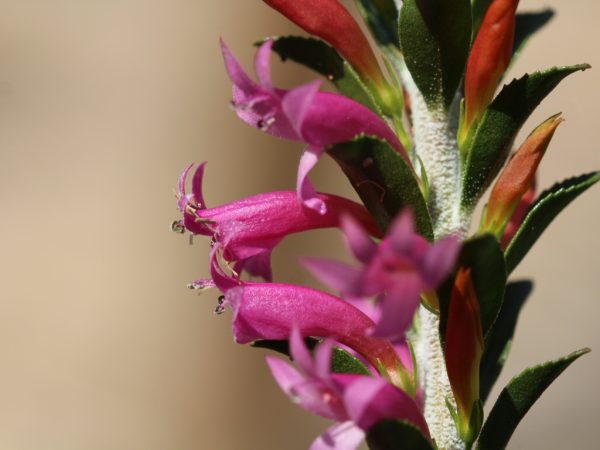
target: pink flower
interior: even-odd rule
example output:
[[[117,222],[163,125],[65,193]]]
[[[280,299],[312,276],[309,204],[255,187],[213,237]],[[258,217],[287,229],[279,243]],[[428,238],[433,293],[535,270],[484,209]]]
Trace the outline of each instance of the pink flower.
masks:
[[[318,197],[307,176],[328,146],[350,140],[359,135],[374,136],[385,140],[400,153],[412,168],[410,161],[396,135],[379,116],[366,107],[344,96],[319,91],[320,81],[309,83],[291,90],[281,90],[272,86],[270,70],[270,57],[272,41],[267,41],[258,50],[255,62],[255,67],[259,83],[254,82],[246,73],[224,43],[221,43],[227,71],[233,82],[233,104],[239,117],[250,125],[276,136],[306,143],[307,147],[302,155],[298,171],[297,190],[299,196],[307,207],[325,213],[326,207]]]
[[[186,193],[186,180],[192,167],[188,166],[180,177],[178,206],[183,214],[183,226],[193,233],[212,237],[214,244],[221,249],[225,260],[236,263],[235,270],[240,271],[245,268],[249,273],[271,280],[270,256],[274,247],[287,235],[313,229],[339,226],[342,214],[349,214],[361,223],[376,236],[380,234],[376,224],[363,206],[344,198],[325,194],[316,194],[316,198],[326,206],[325,214],[319,214],[314,211],[303,207],[294,192],[284,191],[260,194],[213,208],[207,208],[202,194],[202,181],[205,163],[197,167],[192,179],[191,193]]]
[[[340,292],[344,297],[357,298],[379,296],[381,309],[375,330],[375,335],[396,340],[402,339],[414,316],[420,302],[420,294],[437,288],[449,273],[457,258],[460,245],[458,238],[451,236],[444,238],[433,244],[428,243],[424,238],[415,232],[412,213],[406,211],[398,216],[390,227],[387,235],[378,245],[373,242],[361,226],[349,217],[343,219],[342,226],[348,244],[355,257],[362,263],[362,267],[355,267],[335,261],[312,259],[305,259],[304,264],[314,275],[327,285]]]
[[[275,357],[267,357],[267,362],[276,381],[285,393],[307,411],[338,422],[311,444],[310,450],[323,450],[327,449],[350,450],[358,447],[369,429],[381,420],[390,419],[406,420],[414,424],[429,438],[428,427],[414,399],[404,392],[380,377],[332,374],[330,369],[333,341],[327,340],[316,348],[314,360],[307,349],[297,328],[291,332],[290,347],[292,356],[299,369]]]
[[[344,300],[321,291],[299,286],[275,283],[234,282],[220,271],[218,265],[214,264],[212,276],[217,285],[225,294],[224,304],[230,306],[233,311],[233,332],[235,341],[242,344],[262,339],[271,340],[282,340],[288,338],[293,327],[297,327],[302,335],[323,338],[330,338],[354,350],[373,366],[384,371],[391,380],[399,384],[413,374],[400,373],[405,370],[393,345],[387,340],[366,333],[375,325],[373,321],[359,310]]]

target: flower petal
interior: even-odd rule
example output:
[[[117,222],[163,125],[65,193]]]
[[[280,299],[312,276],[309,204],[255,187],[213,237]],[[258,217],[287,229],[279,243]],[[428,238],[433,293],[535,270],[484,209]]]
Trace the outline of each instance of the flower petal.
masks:
[[[307,374],[313,375],[315,371],[314,366],[313,359],[309,351],[304,342],[299,330],[296,326],[293,326],[289,342],[291,355],[296,364]]]
[[[255,61],[255,71],[259,81],[262,86],[267,89],[272,90],[273,88],[271,77],[271,66],[270,62],[271,58],[271,53],[273,44],[273,40],[269,39],[262,44],[256,54]]]
[[[441,239],[432,246],[428,252],[424,260],[422,270],[424,278],[429,289],[436,289],[442,281],[447,277],[457,260],[461,248],[460,239],[456,236],[449,236]]]
[[[367,431],[378,422],[388,419],[396,419],[410,422],[420,429],[426,438],[430,439],[428,427],[422,414],[414,399],[406,393],[380,377],[364,377],[357,379],[344,391],[344,401],[350,418],[362,429]]]
[[[289,121],[298,135],[304,138],[302,130],[304,122],[315,99],[321,85],[320,81],[316,80],[295,88],[287,92],[283,97],[281,104],[281,106]]]
[[[404,339],[407,329],[411,326],[416,312],[420,303],[420,294],[423,288],[421,281],[418,277],[408,275],[403,281],[396,284],[381,301],[381,316],[373,332],[374,336],[387,338],[396,341]]]
[[[341,219],[341,226],[348,246],[356,258],[363,263],[369,263],[377,250],[377,246],[370,238],[363,228],[353,217],[344,215]]]
[[[359,295],[360,291],[360,282],[362,270],[344,263],[327,259],[315,258],[301,258],[301,263],[314,276],[330,288],[340,293],[344,296],[355,297]]]
[[[322,149],[318,149],[314,147],[309,147],[304,151],[300,160],[297,178],[297,190],[298,196],[304,206],[322,215],[326,214],[327,208],[325,204],[318,196],[314,187],[308,178],[308,174],[317,163],[319,160],[322,153]]]
[[[354,423],[350,421],[339,423],[330,428],[313,442],[309,449],[310,450],[353,450],[359,447],[365,437],[364,431],[354,425]]]
[[[301,407],[310,412],[319,416],[334,420],[347,420],[347,415],[341,398],[341,394],[333,390],[325,383],[320,380],[302,374],[291,365],[277,358],[268,356],[266,360],[276,381],[287,396],[294,402],[300,404]]]

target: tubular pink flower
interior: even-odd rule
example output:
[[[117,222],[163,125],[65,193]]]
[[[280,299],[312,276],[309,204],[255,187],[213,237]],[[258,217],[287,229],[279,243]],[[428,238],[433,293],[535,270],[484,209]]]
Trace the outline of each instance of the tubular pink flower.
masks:
[[[326,211],[323,215],[303,207],[294,192],[284,191],[260,194],[213,208],[207,208],[202,193],[202,180],[206,162],[197,167],[192,179],[191,193],[186,193],[186,180],[193,165],[185,169],[179,181],[178,205],[183,215],[183,224],[191,233],[209,236],[222,249],[224,260],[236,263],[236,270],[246,269],[250,273],[271,280],[270,254],[274,247],[285,237],[290,234],[315,229],[340,226],[341,215],[349,214],[365,226],[376,236],[381,234],[367,210],[362,205],[341,197],[318,193],[316,198],[326,206]]]
[[[460,245],[458,238],[451,236],[442,239],[432,245],[415,232],[413,214],[405,210],[392,224],[387,235],[378,246],[370,240],[366,232],[352,219],[348,217],[343,219],[342,226],[348,244],[357,259],[364,264],[362,268],[356,268],[340,262],[316,259],[304,259],[304,266],[324,283],[337,290],[345,297],[351,298],[377,296],[381,299],[381,312],[374,331],[376,336],[385,337],[395,340],[402,339],[413,318],[420,301],[420,294],[437,288],[451,270],[457,258]]]
[[[245,282],[235,287],[225,289],[225,302],[234,310],[233,327],[234,339],[239,343],[248,343],[259,339],[276,340],[288,339],[293,327],[297,326],[302,335],[332,339],[355,350],[374,367],[385,369],[391,380],[399,382],[399,370],[403,369],[401,362],[393,346],[388,340],[368,335],[367,331],[374,327],[374,322],[359,310],[344,300],[326,293],[309,288],[285,284]],[[217,286],[223,290],[216,279]]]
[[[327,340],[316,348],[314,359],[310,354],[303,341],[299,330],[295,328],[291,332],[290,345],[291,354],[299,369],[284,361],[273,357],[267,357],[267,362],[275,379],[281,388],[292,400],[311,413],[339,422],[329,429],[312,444],[311,450],[337,449],[350,450],[358,447],[364,438],[365,432],[381,420],[394,419],[409,421],[419,428],[428,439],[429,430],[421,412],[414,399],[401,390],[380,377],[330,374],[332,341]]]
[[[307,146],[301,159],[298,173],[297,188],[298,194],[306,206],[324,214],[326,207],[319,200],[307,176],[328,146],[350,140],[359,135],[369,135],[385,140],[400,153],[411,167],[413,167],[402,145],[390,127],[376,114],[361,104],[341,95],[319,91],[320,81],[315,81],[290,90],[282,90],[273,87],[270,74],[270,57],[272,41],[267,41],[258,50],[255,62],[256,71],[259,83],[254,82],[246,73],[225,44],[221,42],[226,69],[233,83],[233,105],[239,117],[250,125],[275,136],[297,141],[305,142]]]

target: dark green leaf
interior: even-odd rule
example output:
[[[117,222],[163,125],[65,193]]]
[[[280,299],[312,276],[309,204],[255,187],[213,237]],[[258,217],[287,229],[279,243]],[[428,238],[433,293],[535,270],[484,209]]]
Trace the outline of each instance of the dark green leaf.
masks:
[[[470,47],[471,35],[471,11],[470,0],[405,0],[400,13],[400,43],[407,67],[430,108],[448,107],[453,100],[463,75]]]
[[[528,117],[544,98],[567,76],[577,71],[586,69],[591,66],[583,64],[574,66],[555,68],[542,72],[535,72],[513,81],[504,87],[487,109],[473,138],[471,146],[468,150],[463,174],[464,186],[462,202],[464,208],[470,210],[494,179],[503,165],[516,135]]]
[[[332,364],[331,368],[332,372],[337,373],[364,375],[372,375],[371,371],[367,367],[364,363],[344,349],[334,347],[332,355]]]
[[[571,363],[584,354],[589,352],[589,349],[583,349],[575,352],[563,358],[545,363],[526,370],[511,380],[501,393],[490,413],[482,429],[477,446],[478,450],[499,450],[504,449],[518,424],[534,403],[549,386]]]
[[[492,2],[492,0],[472,0],[472,13],[473,35],[473,40],[474,40],[489,6]]]
[[[371,94],[352,67],[343,59],[333,47],[318,39],[293,36],[275,38],[273,45],[273,51],[277,53],[283,61],[288,59],[306,66],[324,76],[334,84],[339,92],[363,104],[379,114],[380,112]]]
[[[510,243],[505,254],[508,273],[512,272],[528,252],[544,231],[559,213],[575,199],[589,188],[600,180],[600,171],[569,179],[555,185],[542,193],[529,210],[519,229]]]
[[[358,0],[357,4],[359,8],[377,41],[383,46],[392,45],[399,47],[398,26],[398,12],[394,0]]]
[[[386,142],[370,137],[361,137],[352,141],[330,147],[328,152],[340,166],[368,209],[373,215],[382,229],[385,230],[391,221],[402,208],[409,207],[415,212],[417,230],[427,239],[432,240],[433,236],[431,221],[426,205],[417,180],[411,169],[400,154],[389,146]]]
[[[504,300],[500,312],[490,332],[486,343],[486,347],[482,357],[480,369],[480,398],[482,402],[485,402],[505,363],[511,346],[518,318],[521,310],[527,298],[532,290],[534,284],[530,281],[518,281],[507,284]]]
[[[371,450],[433,450],[432,446],[417,427],[410,423],[393,420],[385,420],[372,427],[367,434],[366,440],[368,445]]]
[[[345,350],[340,348],[334,347],[332,354],[331,368],[332,372],[337,373],[364,375],[373,375],[365,364]],[[260,340],[252,343],[253,347],[270,349],[290,357],[289,345],[287,340]],[[305,342],[309,349],[314,349],[319,342],[316,338],[306,338]]]
[[[503,253],[496,238],[492,234],[487,234],[464,241],[457,266],[471,269],[471,275],[479,304],[483,335],[486,337],[497,317],[502,305],[506,283],[506,273]],[[440,334],[443,342],[445,336],[447,319],[450,299],[454,277],[451,277],[440,291]]]
[[[518,13],[516,16],[515,37],[513,51],[513,60],[520,53],[531,36],[533,35],[542,28],[553,18],[555,13],[552,9],[547,9],[539,12],[523,13]]]

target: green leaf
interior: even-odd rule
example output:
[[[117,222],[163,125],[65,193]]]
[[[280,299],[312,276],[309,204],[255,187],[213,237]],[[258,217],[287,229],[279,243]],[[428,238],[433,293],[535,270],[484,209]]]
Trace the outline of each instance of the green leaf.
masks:
[[[472,0],[472,18],[473,36],[473,40],[474,40],[489,6],[492,2],[492,0]]]
[[[534,403],[556,378],[573,362],[584,354],[589,352],[589,349],[581,349],[563,358],[552,361],[527,369],[519,375],[512,379],[502,392],[491,411],[482,429],[477,446],[477,450],[499,450],[504,449],[518,424]]]
[[[359,102],[380,114],[380,110],[371,93],[354,70],[338,53],[333,47],[318,39],[293,36],[275,38],[272,49],[284,61],[288,59],[303,65],[315,71],[324,76],[335,85],[339,92]]]
[[[337,373],[365,375],[373,375],[365,364],[345,350],[334,346],[332,354],[331,371]],[[290,357],[289,344],[287,340],[259,340],[252,343],[252,347],[269,349],[280,353]],[[309,349],[314,349],[319,342],[316,338],[306,338],[305,342]]]
[[[340,166],[359,195],[365,205],[373,215],[382,229],[386,230],[391,221],[401,209],[408,207],[412,209],[415,215],[417,231],[429,240],[433,240],[433,232],[431,222],[426,203],[412,169],[408,165],[400,154],[385,142],[376,138],[364,136],[345,143],[335,145],[329,148],[328,152]]]
[[[447,107],[452,103],[464,72],[471,41],[471,8],[469,0],[405,0],[400,12],[400,42],[406,65],[431,110]]]
[[[506,273],[503,253],[496,238],[489,233],[464,241],[459,257],[458,266],[471,269],[471,275],[479,304],[481,321],[483,334],[486,338],[501,309],[506,285]],[[445,337],[450,298],[454,280],[451,276],[440,291],[440,335],[443,343]]]
[[[466,160],[463,175],[463,189],[462,203],[464,209],[470,210],[474,207],[477,201],[496,176],[504,163],[514,140],[519,130],[532,112],[547,95],[567,76],[577,71],[589,68],[587,64],[553,68],[546,71],[529,74],[506,85],[488,107],[473,138],[472,143],[466,154]]]
[[[368,25],[379,44],[383,46],[393,45],[399,48],[398,25],[398,12],[394,0],[357,0],[357,4]]]
[[[332,354],[332,363],[331,370],[335,373],[351,374],[364,375],[372,375],[372,373],[363,362],[345,350],[337,347],[334,347]]]
[[[555,13],[552,9],[546,9],[538,12],[518,13],[516,16],[515,37],[513,51],[513,61],[520,53],[529,39],[542,28],[554,17]]]
[[[533,283],[530,281],[519,281],[512,282],[507,285],[503,303],[497,318],[488,336],[486,347],[482,356],[480,371],[480,398],[482,402],[486,401],[506,361],[512,342],[518,318],[521,310],[533,288]]]
[[[367,434],[366,438],[368,446],[372,450],[433,450],[432,446],[417,427],[407,421],[384,420],[372,427]]]
[[[600,180],[600,172],[593,172],[558,183],[542,193],[529,210],[523,222],[505,252],[508,273],[512,272],[517,266],[549,225],[559,213],[581,194]]]

